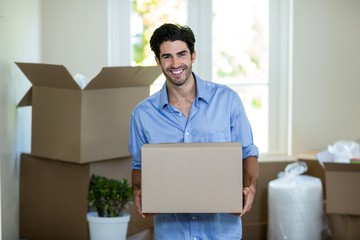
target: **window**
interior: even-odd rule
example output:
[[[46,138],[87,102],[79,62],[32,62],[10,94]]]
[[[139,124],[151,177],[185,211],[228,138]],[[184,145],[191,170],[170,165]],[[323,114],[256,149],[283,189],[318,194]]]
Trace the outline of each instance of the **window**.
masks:
[[[212,77],[213,81],[227,85],[236,91],[240,96],[242,100],[253,129],[254,140],[256,144],[262,152],[268,152],[268,73],[268,58],[269,54],[268,49],[268,0],[256,0],[252,1],[242,0],[237,1],[225,0],[213,0],[212,53],[213,68]]]
[[[160,24],[168,22],[173,23],[186,24],[187,16],[187,0],[158,0],[154,1],[144,0],[132,0],[132,9],[131,22],[132,26],[131,29],[132,55],[132,65],[156,65],[153,52],[150,49],[149,41],[153,32]],[[154,83],[151,87],[151,93],[158,91],[162,86],[165,80],[162,74]]]
[[[288,131],[288,91],[290,82],[288,77],[289,21],[289,1],[283,0],[257,0],[251,1],[241,0],[237,1],[227,0],[199,0],[195,1],[177,0],[159,0],[155,1],[139,0],[132,0],[133,9],[131,19],[131,31],[133,51],[132,65],[155,65],[155,60],[148,44],[149,39],[153,31],[160,23],[173,22],[189,25],[193,30],[197,38],[196,51],[198,52],[194,70],[201,78],[228,85],[240,94],[253,129],[254,140],[261,153],[289,154]],[[162,76],[152,85],[152,92],[159,90],[165,80]]]
[[[153,1],[145,0],[132,0],[133,9],[131,17],[131,25],[132,23],[131,32],[132,46],[133,52],[132,65],[154,65],[155,64],[154,56],[150,49],[149,42],[151,36],[153,32],[160,24],[168,22],[173,23],[186,24],[187,9],[186,0],[157,0]]]

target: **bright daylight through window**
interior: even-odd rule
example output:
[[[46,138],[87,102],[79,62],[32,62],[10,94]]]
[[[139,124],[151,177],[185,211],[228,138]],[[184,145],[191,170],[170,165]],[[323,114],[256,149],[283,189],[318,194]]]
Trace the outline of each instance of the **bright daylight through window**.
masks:
[[[261,152],[268,152],[268,39],[268,7],[267,0],[256,0],[250,1],[242,0],[238,1],[226,0],[213,0],[213,39],[212,43],[213,81],[228,85],[236,91],[240,96],[243,102],[253,130],[255,144],[258,146]]]

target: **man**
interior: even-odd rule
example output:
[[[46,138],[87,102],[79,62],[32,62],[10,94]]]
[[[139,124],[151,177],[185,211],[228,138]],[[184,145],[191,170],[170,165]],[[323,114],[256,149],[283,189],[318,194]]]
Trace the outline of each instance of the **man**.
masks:
[[[192,72],[192,64],[196,61],[195,38],[190,27],[171,24],[164,24],[154,31],[150,41],[150,46],[155,55],[155,59],[166,78],[166,82],[160,91],[141,102],[134,110],[131,117],[129,144],[129,150],[133,158],[133,175],[132,180],[133,186],[134,202],[138,212],[144,217],[146,217],[141,211],[141,168],[140,153],[142,145],[148,143],[195,142],[241,142],[243,149],[243,173],[244,177],[243,184],[244,205],[241,215],[221,213],[209,214],[155,214],[154,219],[155,239],[183,240],[190,239],[241,239],[242,233],[241,216],[250,211],[255,194],[258,171],[258,148],[253,144],[252,131],[241,101],[237,93],[225,86],[202,80]]]

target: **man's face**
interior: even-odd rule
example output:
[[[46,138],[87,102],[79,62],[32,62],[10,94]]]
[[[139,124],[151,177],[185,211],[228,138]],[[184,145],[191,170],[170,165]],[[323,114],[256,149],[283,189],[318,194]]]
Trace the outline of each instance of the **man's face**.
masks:
[[[156,59],[157,63],[161,68],[167,80],[171,83],[177,86],[182,86],[188,80],[192,73],[192,64],[194,63],[196,56],[195,52],[191,55],[186,43],[182,41],[176,40],[178,41],[169,41],[163,42],[160,46],[160,59]]]

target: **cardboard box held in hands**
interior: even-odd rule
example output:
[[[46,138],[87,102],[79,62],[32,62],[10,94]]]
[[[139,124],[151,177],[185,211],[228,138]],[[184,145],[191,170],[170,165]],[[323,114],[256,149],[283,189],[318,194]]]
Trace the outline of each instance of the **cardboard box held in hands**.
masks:
[[[242,167],[242,148],[240,143],[173,143],[171,144],[145,144],[141,149],[142,163],[141,171],[142,175],[142,212],[147,213],[239,213],[242,211],[242,202],[243,198],[242,191],[243,174]]]
[[[58,65],[27,63],[16,63],[33,85],[29,91],[20,102],[19,106],[32,105],[32,126],[31,155],[77,163],[83,163],[128,156],[128,136],[131,111],[140,101],[149,96],[150,86],[157,77],[161,74],[161,70],[156,66],[148,67],[104,67],[98,75],[82,90],[64,66]]]

